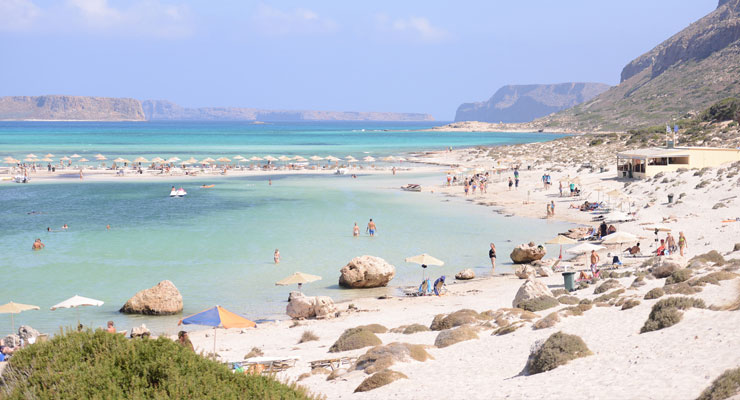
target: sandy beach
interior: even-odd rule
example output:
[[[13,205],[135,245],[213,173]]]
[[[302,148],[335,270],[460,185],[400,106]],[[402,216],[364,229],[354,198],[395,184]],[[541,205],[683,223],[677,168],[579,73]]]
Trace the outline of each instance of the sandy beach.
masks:
[[[707,308],[686,310],[679,324],[653,332],[639,333],[657,299],[644,299],[646,292],[666,285],[666,277],[656,278],[645,263],[648,257],[621,259],[626,265],[618,270],[622,275],[613,289],[599,294],[595,289],[608,279],[572,293],[579,301],[590,300],[596,304],[579,316],[569,315],[566,303],[537,313],[535,320],[515,322],[522,327],[506,335],[494,335],[499,325],[482,321],[473,324],[479,338],[440,348],[434,346],[438,331],[409,334],[387,332],[377,334],[384,345],[399,342],[424,345],[433,359],[422,362],[407,359],[389,367],[409,377],[365,393],[352,393],[369,374],[345,365],[327,381],[327,371],[311,371],[310,361],[364,355],[370,347],[332,354],[328,350],[344,330],[361,325],[380,324],[389,329],[411,324],[430,326],[435,316],[469,308],[478,312],[508,309],[524,280],[512,274],[463,282],[448,278],[449,293],[440,297],[365,298],[337,304],[340,316],[332,319],[270,322],[253,329],[219,330],[217,351],[220,361],[240,361],[255,347],[268,357],[297,357],[296,366],[276,375],[282,380],[296,380],[313,391],[331,398],[427,398],[430,393],[449,398],[466,398],[681,399],[695,398],[721,373],[740,364],[737,326],[740,321],[737,305],[740,282],[737,276],[740,226],[737,216],[738,165],[709,169],[667,173],[655,179],[627,182],[616,179],[615,165],[610,165],[616,145],[590,149],[580,136],[544,143],[468,149],[418,154],[412,160],[431,165],[439,171],[439,178],[424,182],[422,195],[439,197],[465,196],[461,186],[445,186],[445,170],[463,167],[493,171],[487,193],[467,196],[471,207],[489,207],[505,215],[546,218],[546,204],[553,200],[557,209],[551,218],[596,227],[593,214],[569,207],[587,201],[608,201],[627,212],[637,212],[635,221],[616,223],[617,229],[639,235],[644,255],[654,252],[653,232],[644,227],[663,223],[675,236],[684,231],[688,245],[685,256],[672,255],[670,260],[685,268],[693,257],[716,249],[727,263],[693,262],[689,265],[694,280],[719,271],[730,273],[725,280],[705,285],[691,297],[703,299]],[[580,336],[594,355],[580,358],[545,373],[527,375],[523,372],[532,344],[559,331]],[[583,194],[578,199],[559,195],[557,183],[578,176]],[[212,352],[213,330],[201,330],[190,333],[198,351]],[[560,314],[560,321],[550,328],[533,329],[533,323],[553,312]],[[563,287],[563,279],[558,272],[538,279],[554,291]],[[509,191],[506,185],[513,164],[520,164],[520,186]],[[298,344],[300,336],[309,329],[319,340]],[[545,191],[540,177],[545,173],[551,174],[553,186]],[[618,202],[605,194],[616,189],[625,195]],[[616,250],[615,246],[599,252],[603,261]],[[641,302],[623,311],[621,304],[632,299]],[[614,294],[611,300],[596,299],[605,294]],[[575,259],[575,269],[587,268]],[[546,265],[558,255],[548,254]],[[667,201],[668,193],[675,195],[673,203]]]

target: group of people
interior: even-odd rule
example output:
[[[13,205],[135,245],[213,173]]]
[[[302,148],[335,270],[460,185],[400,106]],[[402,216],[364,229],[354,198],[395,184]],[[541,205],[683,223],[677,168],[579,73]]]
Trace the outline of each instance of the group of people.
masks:
[[[518,189],[519,183],[519,172],[518,167],[514,169],[514,178],[513,182],[511,177],[508,178],[508,189],[509,191],[512,189],[512,185],[516,189]]]
[[[551,217],[555,215],[555,206],[554,201],[549,201],[551,202],[547,203],[547,217]]]
[[[472,178],[464,180],[464,192],[466,196],[470,193],[473,195],[475,195],[477,189],[479,189],[481,195],[487,193],[487,188],[489,177],[488,171],[484,174],[475,174]],[[449,175],[448,177],[448,184],[449,182]]]
[[[548,174],[550,173],[546,173],[544,174],[543,174],[541,180],[542,178],[543,187],[546,191],[548,189],[552,186],[552,180],[550,175]]]
[[[687,247],[687,241],[685,237],[683,232],[679,232],[679,237],[677,242],[675,238],[670,232],[668,232],[665,239],[660,239],[660,243],[656,251],[656,255],[663,256],[673,254],[677,251],[679,251],[680,256],[684,256],[684,251]],[[658,239],[658,231],[656,228],[656,242]]]
[[[375,236],[377,229],[376,223],[374,222],[372,218],[370,218],[368,223],[366,227],[366,233],[367,233],[371,236]],[[355,221],[353,228],[353,237],[359,237],[360,235],[360,229],[356,222]]]

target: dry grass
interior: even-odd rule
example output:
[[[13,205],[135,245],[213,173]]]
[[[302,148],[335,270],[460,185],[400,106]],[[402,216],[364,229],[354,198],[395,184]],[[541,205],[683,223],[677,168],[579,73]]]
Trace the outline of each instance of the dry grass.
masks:
[[[609,279],[600,285],[594,290],[594,294],[599,294],[604,293],[612,289],[617,288],[623,286],[617,280],[613,279]]]
[[[696,261],[704,263],[713,263],[716,265],[722,265],[726,262],[724,258],[718,251],[714,250],[709,251],[709,252],[696,256],[689,260],[689,264],[692,264],[692,262]]]
[[[565,295],[567,296],[562,296],[558,298],[558,301],[562,304],[572,305],[577,304],[580,302],[579,298],[574,296],[569,296]]]
[[[688,280],[692,275],[692,270],[685,268],[674,271],[666,280],[664,285],[667,285],[684,282]]]
[[[371,376],[367,378],[356,388],[354,392],[363,392],[372,390],[377,388],[383,386],[387,385],[399,379],[409,379],[405,374],[399,372],[386,369],[382,371],[378,372]]]
[[[718,285],[720,281],[725,280],[735,279],[738,275],[734,273],[726,271],[717,271],[708,274],[699,278],[693,279],[688,282],[690,286],[703,286],[707,283]]]
[[[522,309],[533,312],[536,312],[548,309],[559,305],[561,303],[553,297],[547,296],[542,296],[537,298],[531,299],[520,303],[519,305]]]
[[[654,288],[649,291],[645,294],[644,299],[647,300],[657,299],[665,295],[664,289],[660,288]]]
[[[691,308],[707,308],[703,300],[689,297],[668,297],[657,302],[652,309],[648,319],[641,329],[640,333],[644,333],[662,329],[675,325],[682,319],[682,313],[678,310],[685,310]]]
[[[489,320],[492,318],[487,314],[482,314],[470,309],[462,309],[447,315],[441,314],[435,316],[429,328],[434,331],[440,331],[463,325],[470,324],[477,322],[480,320]]]
[[[712,382],[709,388],[705,389],[697,399],[698,400],[723,400],[734,396],[740,393],[740,368],[736,368],[727,370]]]
[[[245,359],[262,356],[264,355],[263,351],[259,348],[257,347],[253,347],[250,351],[250,352],[245,355],[244,358]]]
[[[620,289],[605,294],[595,299],[594,298],[594,303],[598,303],[602,302],[607,303],[615,299],[625,292],[625,289]]]
[[[395,342],[382,346],[376,346],[367,351],[364,355],[360,356],[354,366],[354,370],[363,370],[369,374],[381,371],[390,367],[397,362],[405,362],[411,359],[422,362],[432,358],[422,345]]]
[[[479,338],[475,330],[469,326],[460,326],[459,328],[444,330],[440,332],[435,340],[435,346],[439,348],[443,348],[460,342]]]
[[[311,341],[315,341],[319,340],[319,338],[314,332],[310,330],[305,330],[307,331],[304,331],[301,337],[298,342],[298,344],[299,344]]]
[[[558,312],[553,312],[544,317],[534,323],[533,328],[537,330],[549,328],[553,326],[559,322],[560,318]]]
[[[628,299],[630,300],[626,300],[622,306],[621,310],[625,310],[633,308],[642,303],[638,300],[636,299]]]
[[[359,349],[365,347],[380,345],[382,342],[374,333],[365,329],[351,328],[344,331],[333,345],[330,347],[329,352],[338,352]]]

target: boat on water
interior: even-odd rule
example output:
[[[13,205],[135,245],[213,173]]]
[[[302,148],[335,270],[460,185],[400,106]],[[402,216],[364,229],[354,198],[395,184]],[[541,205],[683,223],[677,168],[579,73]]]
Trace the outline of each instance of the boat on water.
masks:
[[[173,187],[170,193],[170,197],[183,197],[187,195],[187,193],[182,187],[178,189],[176,189]]]
[[[417,192],[421,192],[422,189],[420,185],[416,184],[408,184],[400,188],[405,191]]]

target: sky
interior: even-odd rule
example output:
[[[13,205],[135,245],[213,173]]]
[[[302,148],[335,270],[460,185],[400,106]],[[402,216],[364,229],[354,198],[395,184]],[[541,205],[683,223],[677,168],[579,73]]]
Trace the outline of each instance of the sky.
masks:
[[[621,69],[630,61],[716,8],[717,0],[622,0],[618,1],[550,0],[367,1],[131,0],[0,0],[0,96],[55,94],[165,99],[190,107],[212,106],[345,111],[383,111],[431,113],[439,121],[451,121],[462,102],[485,101],[502,85],[585,81],[618,84]]]

